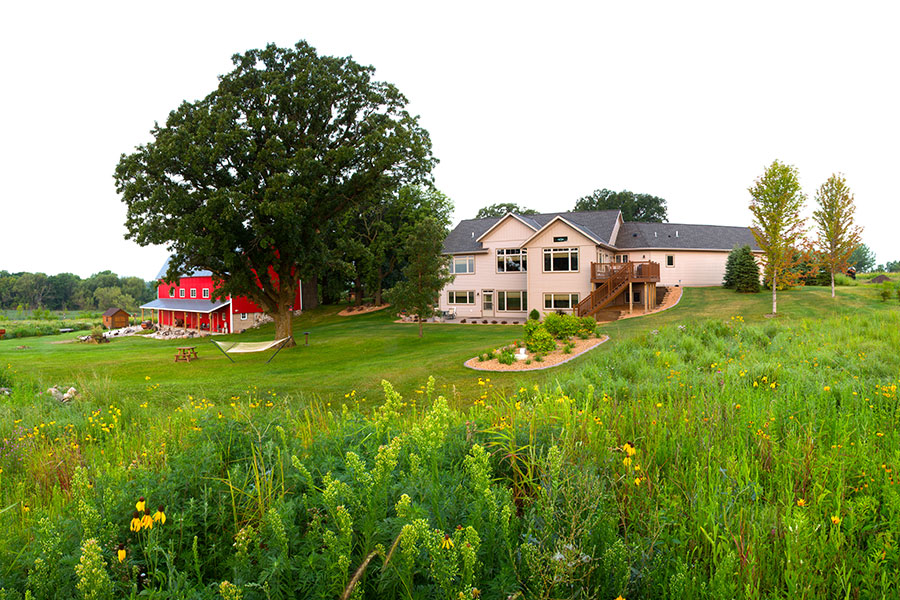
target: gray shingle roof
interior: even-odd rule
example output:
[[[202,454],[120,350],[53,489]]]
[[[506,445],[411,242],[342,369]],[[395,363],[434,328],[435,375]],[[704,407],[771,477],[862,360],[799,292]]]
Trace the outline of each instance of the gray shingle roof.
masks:
[[[621,249],[644,248],[675,249],[702,249],[729,250],[736,246],[748,245],[754,250],[759,250],[750,228],[730,226],[627,222],[622,225],[615,240],[610,240],[620,211],[614,210],[548,213],[528,216],[517,216],[524,222],[539,230],[557,217],[562,217],[587,236],[601,243]],[[485,252],[484,246],[476,240],[503,218],[491,218],[462,220],[448,235],[444,242],[444,254],[454,254]]]
[[[210,271],[206,270],[197,269],[188,274],[183,274],[182,277],[192,277],[211,276],[212,274]],[[170,262],[170,258],[167,258],[164,264],[158,274],[157,279],[161,280],[165,278]]]
[[[220,308],[229,304],[230,300],[184,299],[165,299],[159,298],[141,306],[142,309],[173,310],[200,313],[210,313]]]
[[[526,216],[515,215],[521,220],[538,230],[546,225],[556,217],[563,217],[588,236],[608,245],[619,213],[618,209],[605,211],[588,211],[549,213]],[[491,217],[482,219],[470,219],[461,221],[448,235],[444,242],[444,253],[451,254],[484,252],[484,246],[476,240],[504,217]]]
[[[615,246],[620,249],[643,248],[676,249],[701,249],[730,250],[737,246],[749,245],[752,250],[760,250],[749,227],[663,223],[626,222],[619,230]]]

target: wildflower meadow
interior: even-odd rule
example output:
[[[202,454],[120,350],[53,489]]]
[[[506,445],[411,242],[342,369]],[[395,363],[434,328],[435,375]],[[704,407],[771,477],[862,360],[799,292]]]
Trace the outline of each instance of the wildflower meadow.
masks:
[[[900,596],[900,488],[897,471],[899,463],[900,314],[885,312],[811,320],[745,322],[741,315],[645,330],[570,371],[502,393],[484,373],[470,376],[477,393],[466,397],[429,379],[414,393],[402,395],[386,380],[377,400],[350,390],[340,399],[284,395],[260,386],[171,400],[163,398],[149,373],[140,392],[118,393],[114,385],[86,391],[67,405],[39,395],[40,383],[11,362],[0,365],[0,384],[13,389],[0,408],[0,598],[178,598],[271,599],[398,598],[403,599],[550,598],[890,598]]]

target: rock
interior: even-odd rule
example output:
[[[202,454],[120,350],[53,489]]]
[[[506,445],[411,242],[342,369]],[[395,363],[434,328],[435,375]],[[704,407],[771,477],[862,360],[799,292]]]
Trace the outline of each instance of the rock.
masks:
[[[74,387],[70,387],[67,391],[62,397],[62,402],[66,402],[70,401],[76,397],[78,391]]]
[[[63,394],[55,385],[46,391],[46,394],[50,395],[56,400],[62,402],[64,398]]]
[[[0,387],[0,395],[3,395],[7,396],[11,395],[12,390],[10,388]]]

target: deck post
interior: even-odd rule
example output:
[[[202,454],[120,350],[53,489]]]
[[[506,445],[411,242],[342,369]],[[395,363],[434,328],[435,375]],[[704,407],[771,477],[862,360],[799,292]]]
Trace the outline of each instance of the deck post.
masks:
[[[633,310],[633,285],[631,280],[629,280],[628,287],[629,312],[629,314],[632,314]]]

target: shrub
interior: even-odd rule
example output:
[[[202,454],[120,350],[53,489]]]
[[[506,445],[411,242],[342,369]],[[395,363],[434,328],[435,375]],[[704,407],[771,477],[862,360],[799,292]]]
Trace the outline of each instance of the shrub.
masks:
[[[879,293],[882,301],[885,302],[891,297],[892,293],[892,288],[889,282],[884,282],[881,286]]]
[[[726,262],[724,276],[722,286],[729,289],[735,287],[735,270],[738,254],[741,249],[736,247],[729,254]]]
[[[582,326],[580,319],[572,314],[561,314],[551,313],[546,316],[544,320],[544,325],[547,331],[555,338],[566,338],[577,334]]]
[[[513,351],[508,348],[504,348],[500,353],[498,360],[501,364],[512,365],[515,361],[515,357]]]
[[[500,324],[506,325],[507,323],[508,322],[504,320],[503,322],[502,320]]]
[[[587,316],[578,318],[578,326],[577,335],[583,339],[587,339],[590,335],[594,333],[597,327],[597,321],[592,317]]]
[[[544,326],[538,328],[531,334],[530,339],[526,339],[526,347],[530,353],[546,353],[555,350],[556,344],[553,338]]]
[[[858,286],[859,282],[842,273],[835,273],[834,282],[836,286]]]
[[[529,314],[529,320],[540,320],[540,314],[538,310],[536,309],[532,309]]]
[[[460,323],[464,324],[468,321],[464,318],[462,319],[461,319]]]

